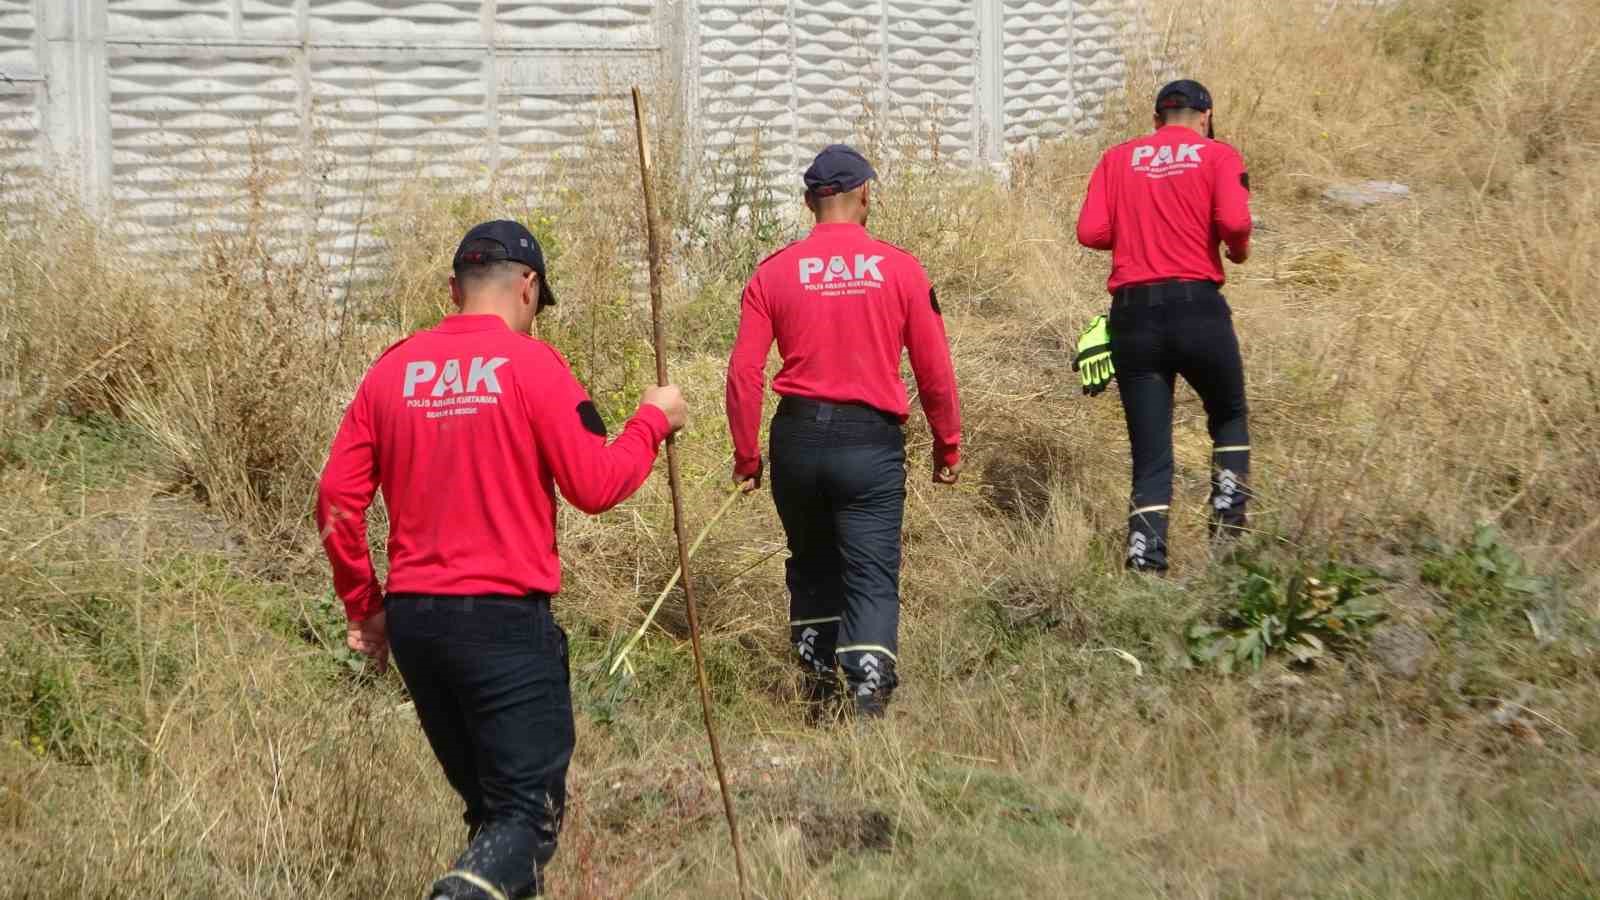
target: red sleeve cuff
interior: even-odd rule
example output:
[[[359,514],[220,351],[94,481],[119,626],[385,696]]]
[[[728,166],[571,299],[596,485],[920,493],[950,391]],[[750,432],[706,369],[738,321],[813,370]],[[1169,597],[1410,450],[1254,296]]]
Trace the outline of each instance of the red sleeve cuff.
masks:
[[[940,467],[952,467],[956,465],[960,462],[960,449],[959,445],[951,445],[946,447],[938,447],[935,451],[935,455],[936,461]]]
[[[382,590],[374,586],[370,591],[353,600],[345,600],[344,605],[347,618],[352,623],[364,621],[384,610]]]
[[[735,457],[734,475],[742,479],[746,479],[757,476],[761,471],[761,458],[758,456],[750,458]]]

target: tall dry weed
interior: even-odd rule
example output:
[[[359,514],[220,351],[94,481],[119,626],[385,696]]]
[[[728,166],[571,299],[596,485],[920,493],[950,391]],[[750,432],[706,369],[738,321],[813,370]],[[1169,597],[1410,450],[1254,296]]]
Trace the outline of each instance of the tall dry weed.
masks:
[[[134,262],[127,250],[86,213],[61,197],[72,197],[72,186],[58,185],[32,192],[25,206],[0,219],[0,313],[0,434],[35,426],[56,415],[115,414],[122,410],[117,394],[134,379],[149,374],[152,351],[161,345],[161,311],[173,299],[155,282],[126,275]]]

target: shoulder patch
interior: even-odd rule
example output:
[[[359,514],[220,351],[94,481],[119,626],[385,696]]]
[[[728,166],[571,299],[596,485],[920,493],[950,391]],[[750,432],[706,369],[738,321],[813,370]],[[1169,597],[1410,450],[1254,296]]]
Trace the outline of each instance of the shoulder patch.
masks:
[[[1240,177],[1240,181],[1241,185],[1246,191],[1250,190],[1249,172],[1241,172]]]
[[[607,427],[600,412],[591,400],[583,400],[576,408],[576,412],[581,423],[587,431],[603,438],[607,436]]]
[[[933,311],[937,315],[942,315],[942,310],[938,301],[935,287],[930,286],[929,291],[929,301]]]

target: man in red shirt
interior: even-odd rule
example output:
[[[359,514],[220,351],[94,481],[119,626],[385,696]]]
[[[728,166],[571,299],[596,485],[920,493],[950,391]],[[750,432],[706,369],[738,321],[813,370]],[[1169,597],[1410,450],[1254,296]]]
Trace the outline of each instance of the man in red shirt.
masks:
[[[791,639],[809,676],[808,694],[816,701],[829,700],[837,691],[836,665],[842,669],[857,712],[881,717],[897,683],[900,546],[906,475],[903,425],[909,411],[906,390],[899,373],[902,351],[907,350],[933,437],[933,480],[941,484],[955,484],[960,470],[960,414],[953,370],[937,297],[920,263],[906,251],[873,238],[866,229],[874,170],[858,152],[841,144],[824,149],[805,173],[806,201],[817,222],[810,235],[763,260],[743,293],[739,328],[727,375],[726,403],[735,454],[733,480],[749,492],[758,488],[763,468],[758,438],[768,352],[775,339],[783,364],[772,385],[781,398],[770,434],[773,496],[788,539],[787,585],[791,596]]]
[[[469,230],[455,255],[450,290],[459,313],[388,348],[363,379],[338,431],[320,485],[316,512],[337,593],[347,609],[349,645],[384,667],[391,647],[426,735],[451,785],[465,800],[469,846],[427,896],[434,898],[527,897],[540,893],[542,868],[554,854],[563,811],[565,776],[575,741],[565,634],[551,615],[551,597],[560,590],[555,489],[586,514],[603,512],[630,496],[649,476],[660,443],[685,423],[686,407],[677,387],[651,388],[616,440],[608,444],[603,419],[558,352],[529,335],[536,312],[553,302],[541,249],[531,233],[515,222],[496,220]],[[390,519],[388,585],[379,584],[369,557],[365,513],[380,487]]]
[[[1110,148],[1094,170],[1077,225],[1078,240],[1087,247],[1112,251],[1110,344],[1133,455],[1132,497],[1126,563],[1132,569],[1159,571],[1167,570],[1167,529],[1173,467],[1171,420],[1175,378],[1181,374],[1202,398],[1214,447],[1210,513],[1213,535],[1230,536],[1245,528],[1249,447],[1243,367],[1228,305],[1220,290],[1225,278],[1217,246],[1224,244],[1230,261],[1241,265],[1248,258],[1251,229],[1247,173],[1241,156],[1233,147],[1212,139],[1212,100],[1204,86],[1184,79],[1167,85],[1156,96],[1154,133]]]

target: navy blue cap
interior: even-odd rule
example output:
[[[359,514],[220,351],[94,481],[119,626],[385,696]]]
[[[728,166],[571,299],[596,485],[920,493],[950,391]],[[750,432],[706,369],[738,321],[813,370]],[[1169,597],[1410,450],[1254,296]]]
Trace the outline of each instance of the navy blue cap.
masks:
[[[1185,79],[1171,82],[1163,87],[1157,94],[1155,108],[1157,113],[1171,109],[1191,109],[1202,112],[1212,109],[1212,97],[1205,87],[1196,81]]]
[[[496,220],[479,224],[468,231],[462,240],[453,259],[452,267],[458,274],[464,265],[474,265],[502,261],[518,262],[529,266],[539,276],[539,294],[537,310],[556,303],[550,288],[541,246],[531,232],[519,223],[509,220]],[[479,248],[468,250],[468,245],[476,242],[491,242],[499,248]]]
[[[877,177],[875,170],[859,152],[845,144],[834,144],[823,149],[816,157],[803,176],[807,192],[819,197],[848,192]]]

